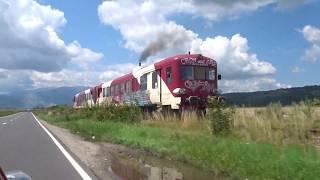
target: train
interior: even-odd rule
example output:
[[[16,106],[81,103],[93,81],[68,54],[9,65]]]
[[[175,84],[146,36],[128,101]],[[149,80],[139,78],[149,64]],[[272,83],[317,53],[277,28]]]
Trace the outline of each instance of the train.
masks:
[[[100,84],[96,86],[76,94],[73,99],[74,103],[73,107],[76,108],[89,107],[109,104],[120,105],[135,105],[145,109],[153,110],[158,109],[167,109],[176,110],[193,109],[204,110],[207,108],[209,96],[219,97],[218,82],[221,78],[221,76],[217,71],[217,63],[214,59],[198,54],[192,54],[188,54],[176,55],[162,60],[145,67],[138,66],[140,67],[130,73],[117,78],[105,83]]]

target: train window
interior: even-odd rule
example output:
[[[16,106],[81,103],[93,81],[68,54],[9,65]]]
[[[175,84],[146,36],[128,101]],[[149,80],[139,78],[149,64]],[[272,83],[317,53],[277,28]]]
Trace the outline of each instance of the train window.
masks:
[[[181,75],[181,79],[184,80],[193,80],[193,70],[192,66],[182,66],[181,69],[181,73],[180,71]]]
[[[123,94],[125,89],[125,84],[123,82],[120,86],[120,93]]]
[[[126,81],[126,92],[131,92],[131,87],[132,89],[131,84],[131,80],[127,80],[129,81]]]
[[[172,68],[171,67],[167,67],[166,70],[166,81],[168,84],[172,82]]]
[[[215,69],[209,68],[208,69],[208,74],[207,72],[208,76],[207,79],[210,80],[215,80]]]
[[[157,74],[158,73],[154,72],[152,74],[152,88],[155,89],[158,87],[157,78]]]
[[[107,98],[108,97],[110,96],[110,92],[111,88],[109,87],[107,87],[106,94]]]
[[[197,67],[194,67],[194,79],[199,80],[205,80],[206,78],[206,67],[202,67],[201,66]]]
[[[144,74],[144,75],[140,77],[140,90],[147,90],[147,75],[149,74]]]
[[[114,86],[109,87],[112,89],[110,89],[111,91],[111,96],[114,96]]]

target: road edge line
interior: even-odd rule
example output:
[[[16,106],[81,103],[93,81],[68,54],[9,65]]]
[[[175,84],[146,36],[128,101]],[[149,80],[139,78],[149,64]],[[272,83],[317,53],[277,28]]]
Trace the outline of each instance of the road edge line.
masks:
[[[50,132],[45,126],[41,124],[41,123],[33,113],[31,111],[31,113],[35,119],[38,123],[44,130],[53,141],[59,149],[67,159],[74,168],[82,178],[84,180],[92,180],[92,179],[84,170],[73,158],[64,148],[59,142]]]

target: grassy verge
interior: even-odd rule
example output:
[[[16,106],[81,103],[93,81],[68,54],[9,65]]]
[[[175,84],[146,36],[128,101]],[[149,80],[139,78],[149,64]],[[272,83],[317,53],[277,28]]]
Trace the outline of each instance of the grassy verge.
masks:
[[[11,110],[0,110],[0,117],[6,116],[17,113],[19,111]]]
[[[257,141],[251,139],[249,141],[238,134],[232,134],[229,136],[212,136],[205,120],[194,120],[193,115],[189,115],[182,121],[178,121],[171,117],[157,117],[158,120],[136,121],[141,115],[137,110],[129,108],[118,109],[114,107],[116,109],[106,109],[102,108],[78,110],[59,108],[36,112],[39,117],[53,124],[69,129],[73,132],[79,134],[87,139],[96,141],[104,141],[122,144],[135,148],[147,150],[159,155],[169,157],[189,163],[207,170],[217,171],[223,171],[235,177],[253,179],[317,179],[320,171],[320,156],[318,151],[311,147],[306,145],[282,145]],[[127,121],[119,121],[124,118]]]

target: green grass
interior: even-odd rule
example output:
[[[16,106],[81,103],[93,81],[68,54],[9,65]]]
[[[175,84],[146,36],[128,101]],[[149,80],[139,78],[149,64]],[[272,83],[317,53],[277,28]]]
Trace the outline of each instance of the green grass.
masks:
[[[206,170],[218,171],[222,171],[227,173],[234,177],[245,179],[317,179],[320,171],[320,159],[319,152],[310,146],[304,145],[281,145],[251,141],[245,141],[245,139],[233,135],[227,136],[212,136],[206,126],[194,126],[195,122],[190,120],[175,122],[171,120],[170,122],[162,121],[134,121],[122,122],[112,120],[105,116],[106,120],[97,119],[100,115],[95,111],[65,109],[47,111],[37,112],[37,115],[50,123],[69,129],[73,132],[82,136],[89,140],[95,141],[103,141],[123,144],[130,147],[142,149],[149,151],[160,156],[173,158],[202,168]],[[195,121],[199,124],[207,124],[203,121]],[[138,112],[133,112],[132,116],[136,116]],[[95,136],[94,140],[91,137]],[[113,111],[111,113],[118,113]]]
[[[0,117],[6,116],[17,113],[19,111],[11,110],[0,110]]]

